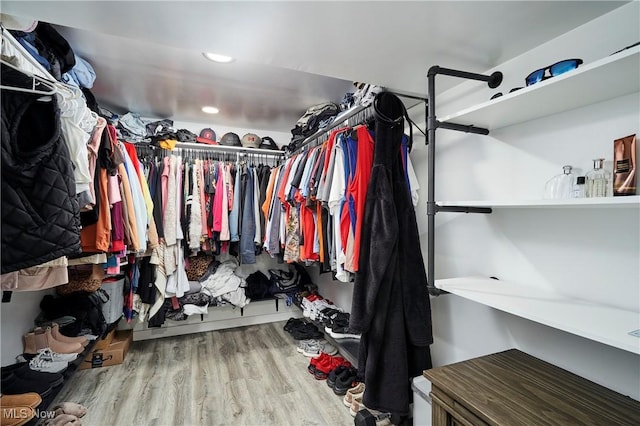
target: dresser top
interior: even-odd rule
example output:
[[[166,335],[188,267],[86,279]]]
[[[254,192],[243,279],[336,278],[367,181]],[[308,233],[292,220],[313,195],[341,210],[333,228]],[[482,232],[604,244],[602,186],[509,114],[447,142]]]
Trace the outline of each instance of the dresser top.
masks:
[[[574,374],[515,349],[506,351],[424,371],[424,376],[435,386],[447,394],[488,424],[495,425],[613,425],[640,425],[640,402],[634,400]]]

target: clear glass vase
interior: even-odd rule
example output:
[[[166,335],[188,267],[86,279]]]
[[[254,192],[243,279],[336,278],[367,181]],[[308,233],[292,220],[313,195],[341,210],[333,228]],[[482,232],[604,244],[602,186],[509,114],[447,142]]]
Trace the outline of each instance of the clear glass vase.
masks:
[[[572,165],[565,165],[563,168],[563,173],[555,176],[548,181],[545,185],[544,199],[567,199],[572,198],[572,193],[574,181],[574,176],[572,173]]]

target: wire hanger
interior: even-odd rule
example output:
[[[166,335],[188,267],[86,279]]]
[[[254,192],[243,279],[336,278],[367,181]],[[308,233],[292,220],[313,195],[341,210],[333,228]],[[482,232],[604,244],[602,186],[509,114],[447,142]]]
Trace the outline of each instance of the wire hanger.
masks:
[[[50,82],[43,78],[29,73],[25,71],[18,68],[12,64],[2,59],[0,59],[1,64],[13,69],[30,78],[31,78],[32,87],[30,88],[13,86],[0,85],[0,89],[3,89],[31,93],[43,95],[54,95],[57,91],[55,86]],[[39,85],[44,86],[47,90],[38,89],[37,86]]]

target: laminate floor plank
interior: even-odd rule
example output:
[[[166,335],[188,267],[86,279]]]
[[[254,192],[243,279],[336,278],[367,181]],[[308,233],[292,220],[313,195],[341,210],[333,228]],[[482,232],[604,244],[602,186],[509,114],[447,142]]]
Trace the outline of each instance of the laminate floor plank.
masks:
[[[306,371],[310,359],[296,352],[296,341],[283,330],[284,322],[272,323],[137,342],[133,342],[123,364],[115,366],[77,372],[59,395],[57,401],[72,401],[87,406],[88,412],[81,422],[87,426],[130,425],[142,426],[259,425],[350,425],[354,422],[340,396],[335,395],[324,381],[318,381]]]

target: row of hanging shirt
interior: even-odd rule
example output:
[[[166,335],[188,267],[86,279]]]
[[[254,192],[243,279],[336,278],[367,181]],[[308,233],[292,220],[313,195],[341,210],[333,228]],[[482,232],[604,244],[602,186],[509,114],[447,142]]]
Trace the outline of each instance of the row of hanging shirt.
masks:
[[[273,257],[281,257],[287,262],[321,263],[321,272],[333,271],[337,280],[349,282],[359,267],[360,240],[368,186],[372,167],[375,138],[374,132],[365,125],[332,130],[327,141],[320,145],[290,157],[284,163],[271,171],[267,188],[267,197],[261,207],[266,218],[266,231],[262,246]],[[405,135],[402,146],[407,188],[411,193],[413,204],[417,206],[419,185],[408,155],[408,139]]]
[[[189,154],[184,156],[165,153],[161,159],[142,156],[142,170],[146,177],[152,203],[152,214],[160,244],[152,254],[151,264],[157,267],[154,284],[160,297],[156,297],[156,292],[137,291],[137,282],[132,282],[132,292],[136,294],[132,301],[126,300],[125,316],[130,320],[134,304],[142,320],[154,317],[162,307],[165,298],[181,298],[191,287],[185,270],[191,256],[204,252],[216,255],[226,253],[240,257],[242,263],[256,263],[256,257],[262,250],[261,243],[264,232],[264,220],[258,207],[259,201],[265,197],[266,182],[271,170],[270,165],[248,161],[232,162],[210,158],[194,158]],[[240,306],[246,302],[239,300]]]

